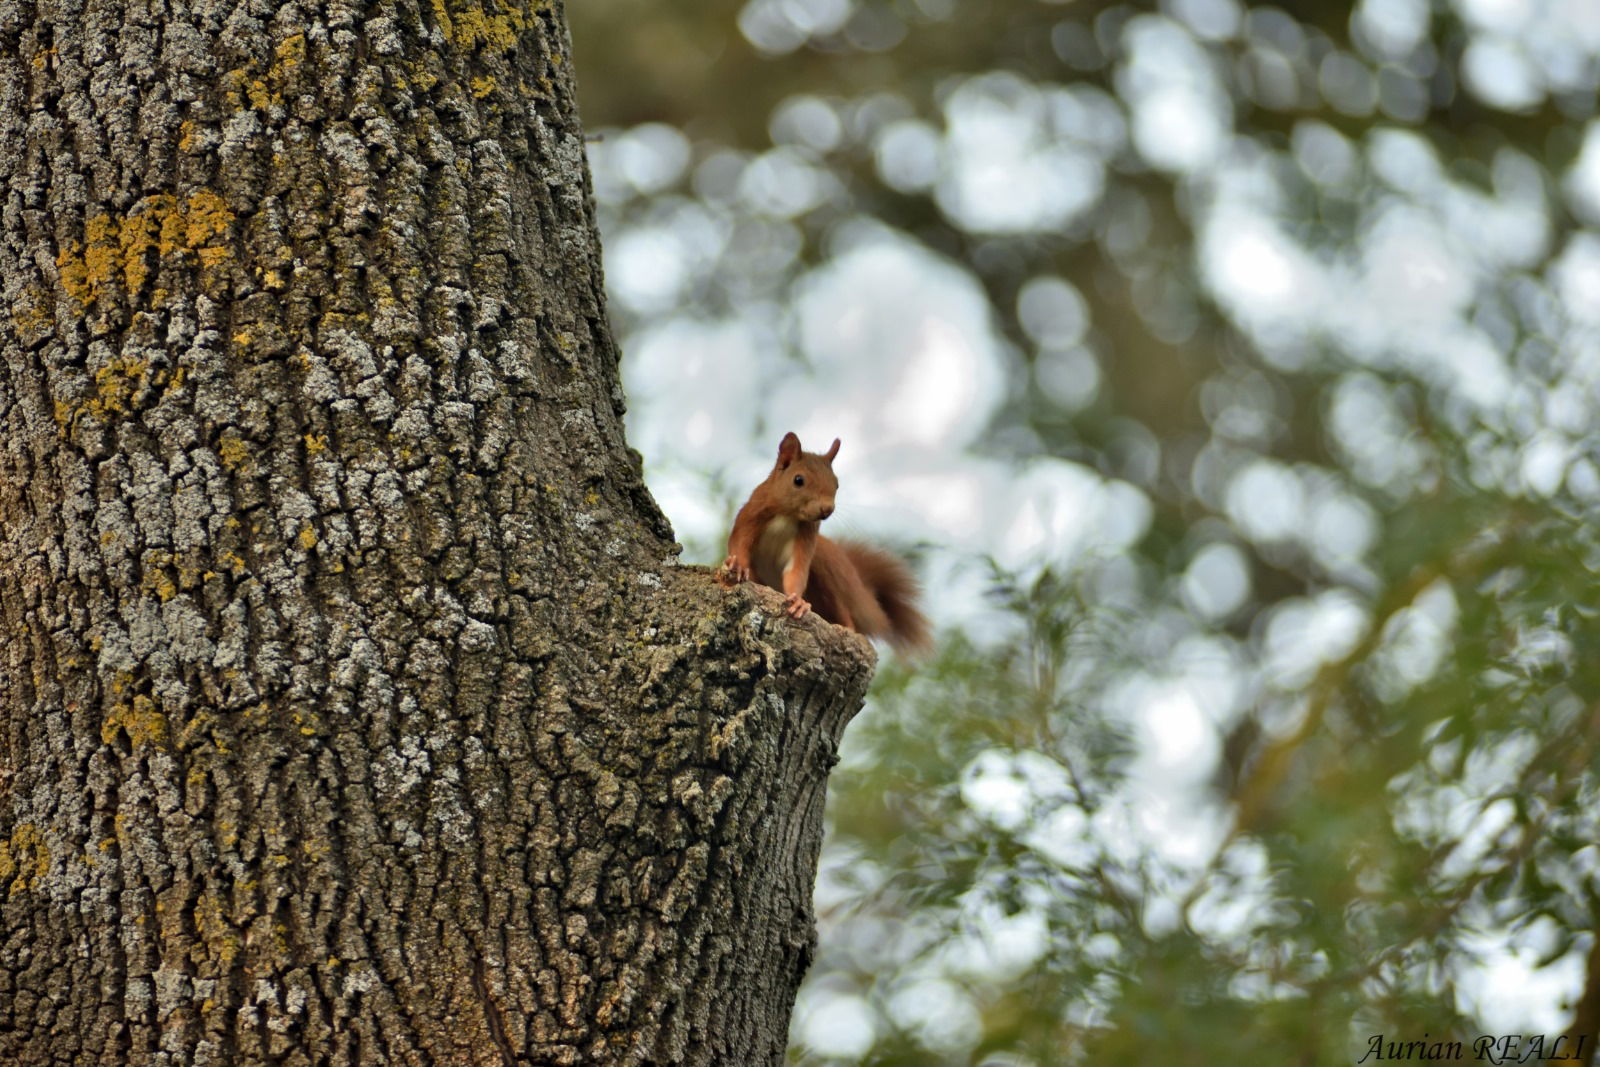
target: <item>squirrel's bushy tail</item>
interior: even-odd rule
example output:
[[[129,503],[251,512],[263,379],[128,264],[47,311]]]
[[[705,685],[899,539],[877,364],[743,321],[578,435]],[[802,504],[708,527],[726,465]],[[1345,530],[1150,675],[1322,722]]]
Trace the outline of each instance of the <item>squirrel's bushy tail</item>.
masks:
[[[928,620],[915,605],[920,591],[917,580],[904,562],[893,554],[859,541],[840,540],[836,542],[859,574],[865,586],[874,596],[888,621],[888,632],[868,635],[884,638],[900,656],[915,658],[932,650],[932,638]]]

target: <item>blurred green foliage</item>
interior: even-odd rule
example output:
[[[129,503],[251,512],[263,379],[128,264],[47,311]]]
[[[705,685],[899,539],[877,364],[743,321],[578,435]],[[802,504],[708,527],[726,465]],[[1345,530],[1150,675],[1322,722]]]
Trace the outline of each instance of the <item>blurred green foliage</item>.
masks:
[[[587,125],[613,140],[660,127],[680,131],[689,156],[660,182],[597,183],[607,238],[711,202],[733,235],[674,299],[707,318],[747,304],[785,308],[843,221],[869,217],[972,272],[1011,351],[1010,388],[978,447],[992,457],[1060,456],[1140,488],[1153,516],[1135,551],[991,571],[992,612],[917,672],[887,665],[830,786],[831,834],[818,891],[822,948],[797,1010],[792,1059],[803,1064],[1354,1063],[1371,1039],[1468,1041],[1499,1021],[1600,1036],[1597,742],[1600,738],[1600,456],[1594,432],[1600,392],[1600,161],[1600,22],[1589,4],[1395,0],[1267,6],[1196,0],[1154,5],[1026,0],[588,0],[569,8]],[[963,193],[962,170],[996,145],[959,142],[957,107],[975,107],[1001,138],[1037,119],[1035,153],[1082,176],[1073,205],[997,216],[981,172]],[[1082,300],[1089,330],[1070,352],[1054,349],[1026,294],[1037,279],[1063,279]],[[1166,783],[1161,724],[1198,722],[1190,780]],[[738,201],[724,187],[757,165],[802,169],[805,178]],[[1505,1009],[1506,985],[1548,979],[1550,1004]],[[662,311],[623,295],[613,303],[623,338]],[[1091,383],[1077,392],[1052,377],[1064,365]]]

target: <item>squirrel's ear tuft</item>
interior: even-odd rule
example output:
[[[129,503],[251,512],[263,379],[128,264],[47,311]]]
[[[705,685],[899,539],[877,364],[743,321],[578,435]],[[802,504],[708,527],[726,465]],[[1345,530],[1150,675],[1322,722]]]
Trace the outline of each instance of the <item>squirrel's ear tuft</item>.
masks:
[[[789,466],[800,454],[802,450],[800,440],[794,432],[787,432],[781,441],[778,456],[778,464],[780,468]]]
[[[831,464],[838,452],[840,447],[840,440],[835,438],[830,448],[823,458]]]

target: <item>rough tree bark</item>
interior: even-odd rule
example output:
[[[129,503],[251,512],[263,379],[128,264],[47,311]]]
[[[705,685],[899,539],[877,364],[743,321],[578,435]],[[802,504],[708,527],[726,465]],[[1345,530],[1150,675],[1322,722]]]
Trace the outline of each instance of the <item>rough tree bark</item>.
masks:
[[[792,998],[815,936],[810,903],[827,766],[873,666],[865,643],[822,622],[780,619],[776,593],[719,590],[703,570],[673,567],[671,536],[623,442],[616,351],[609,332],[560,7],[403,0],[42,2],[0,3],[0,271],[7,310],[0,341],[0,1063],[765,1063],[781,1059]]]

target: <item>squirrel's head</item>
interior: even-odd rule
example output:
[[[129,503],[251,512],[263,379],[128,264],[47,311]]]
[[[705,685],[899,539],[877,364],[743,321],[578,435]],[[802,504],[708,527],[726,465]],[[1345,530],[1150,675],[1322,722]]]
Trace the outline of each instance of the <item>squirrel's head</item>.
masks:
[[[768,482],[779,501],[783,512],[801,521],[814,522],[828,518],[833,513],[838,483],[831,464],[841,445],[837,438],[825,454],[803,452],[799,437],[791,431],[782,438],[776,464]]]

